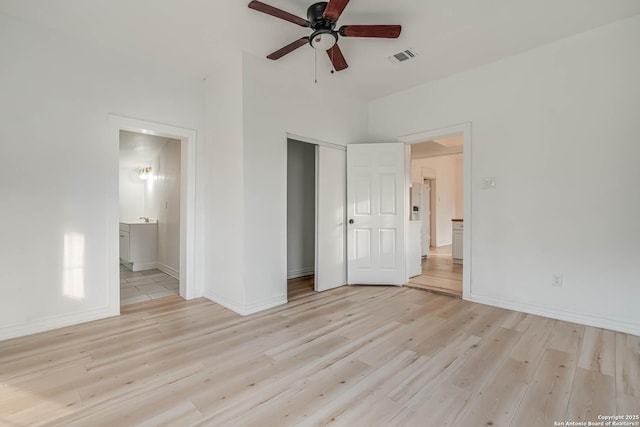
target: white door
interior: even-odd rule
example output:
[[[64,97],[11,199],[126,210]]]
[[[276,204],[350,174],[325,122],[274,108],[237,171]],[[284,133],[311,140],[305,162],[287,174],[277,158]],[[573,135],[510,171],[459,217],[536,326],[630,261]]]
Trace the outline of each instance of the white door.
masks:
[[[359,284],[403,285],[406,280],[405,205],[405,190],[407,186],[407,179],[405,175],[405,145],[401,143],[381,143],[379,144],[359,144],[347,145],[347,228],[348,284]]]
[[[315,290],[319,292],[345,285],[346,277],[345,207],[346,199],[346,151],[321,146],[317,146],[316,157],[316,252],[315,275]]]

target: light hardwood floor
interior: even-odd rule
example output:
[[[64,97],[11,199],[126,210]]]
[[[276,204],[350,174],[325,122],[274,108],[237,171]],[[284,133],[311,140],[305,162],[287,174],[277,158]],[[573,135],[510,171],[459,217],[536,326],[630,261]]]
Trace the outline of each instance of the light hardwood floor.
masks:
[[[121,316],[0,343],[0,425],[9,426],[54,425],[67,426],[191,425],[272,426],[340,425],[345,426],[552,426],[554,421],[595,420],[598,414],[637,414],[640,410],[640,338],[628,335],[471,303],[459,299],[408,288],[386,287],[345,287],[319,294],[312,293],[310,281],[300,280],[290,285],[290,304],[244,318],[203,298],[186,302],[175,296],[127,306]]]
[[[440,247],[431,247],[429,250],[429,256],[422,260],[422,274],[418,276],[411,278],[407,286],[414,288],[420,289],[462,297],[462,283],[463,265],[454,263],[452,257],[452,245]]]

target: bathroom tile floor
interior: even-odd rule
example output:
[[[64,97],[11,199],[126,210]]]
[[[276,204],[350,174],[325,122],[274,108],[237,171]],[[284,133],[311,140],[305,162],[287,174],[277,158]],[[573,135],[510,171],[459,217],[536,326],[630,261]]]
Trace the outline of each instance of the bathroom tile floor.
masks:
[[[173,277],[161,271],[156,269],[137,272],[133,272],[121,265],[120,268],[120,292],[121,306],[159,298],[167,296],[179,294],[179,281]]]

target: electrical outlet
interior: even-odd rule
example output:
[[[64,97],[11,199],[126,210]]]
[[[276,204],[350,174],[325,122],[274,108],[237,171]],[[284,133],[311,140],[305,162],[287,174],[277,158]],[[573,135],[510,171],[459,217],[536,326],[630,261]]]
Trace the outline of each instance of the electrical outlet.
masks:
[[[563,275],[560,273],[556,273],[552,275],[552,286],[557,287],[562,287],[563,281]]]

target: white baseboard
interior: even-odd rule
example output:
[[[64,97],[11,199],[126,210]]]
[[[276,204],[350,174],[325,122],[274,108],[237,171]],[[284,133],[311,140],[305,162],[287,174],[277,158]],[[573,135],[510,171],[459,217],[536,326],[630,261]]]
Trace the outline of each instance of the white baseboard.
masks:
[[[288,301],[286,295],[281,295],[276,297],[275,297],[261,301],[254,302],[249,304],[245,304],[245,311],[243,315],[248,315],[252,314],[272,308],[281,305],[286,304]]]
[[[154,262],[142,263],[130,263],[120,259],[120,264],[121,264],[131,271],[136,272],[154,269],[158,268],[158,263]]]
[[[463,297],[465,300],[483,304],[527,313],[560,320],[616,331],[630,334],[640,336],[640,324],[616,319],[600,317],[589,313],[569,312],[565,310],[556,309],[512,301],[506,301],[491,297],[471,294],[473,295]]]
[[[38,319],[24,325],[17,325],[0,328],[0,341],[34,334],[64,327],[92,321],[113,316],[108,307],[92,310],[80,313],[76,313],[68,315],[54,316],[48,318]]]
[[[315,269],[316,268],[312,267],[311,268],[297,269],[288,271],[287,275],[287,279],[292,279],[307,276],[316,274],[315,273]]]
[[[234,302],[236,301],[231,301],[214,293],[205,291],[204,296],[207,299],[226,308],[231,310],[238,314],[243,315],[244,307],[243,303]]]
[[[284,304],[288,303],[286,296],[280,296],[265,300],[249,304],[241,304],[227,299],[213,293],[205,293],[204,297],[222,306],[231,310],[240,315],[245,316],[252,314]]]
[[[156,268],[161,271],[173,277],[174,278],[179,280],[179,271],[173,268],[161,263],[156,263]]]
[[[135,263],[134,262],[132,271],[136,272],[140,271],[151,270],[157,268],[157,263],[155,262],[148,262],[146,263]]]
[[[130,263],[120,259],[120,264],[124,265],[128,269],[134,272],[157,269],[179,280],[179,271],[171,267],[164,264],[158,262],[136,263]]]

